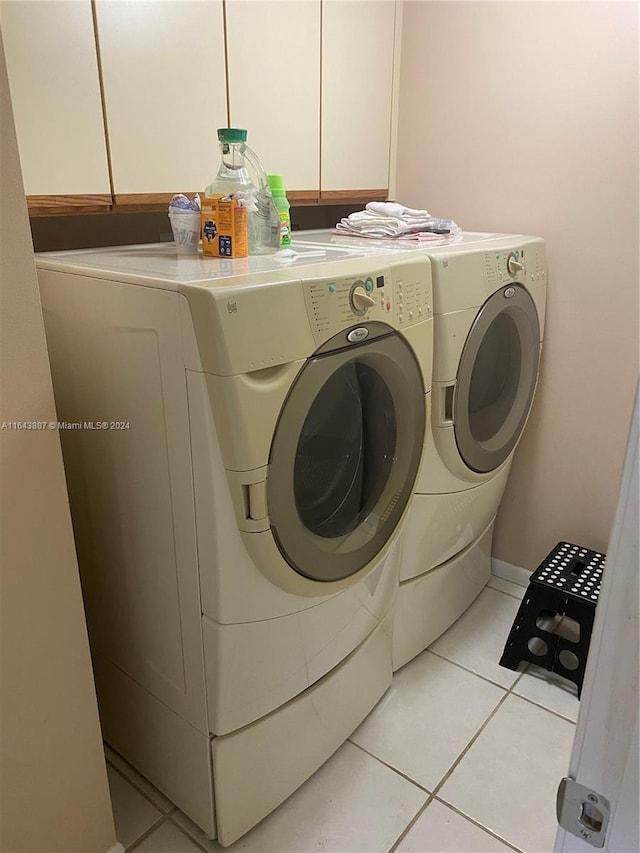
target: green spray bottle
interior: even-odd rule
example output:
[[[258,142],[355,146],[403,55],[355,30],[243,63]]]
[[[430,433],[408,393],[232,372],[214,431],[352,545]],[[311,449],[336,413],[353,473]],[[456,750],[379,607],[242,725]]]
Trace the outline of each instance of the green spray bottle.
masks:
[[[290,205],[286,195],[282,176],[270,174],[268,177],[269,184],[273,201],[279,217],[280,225],[280,248],[285,248],[291,246],[291,236]]]

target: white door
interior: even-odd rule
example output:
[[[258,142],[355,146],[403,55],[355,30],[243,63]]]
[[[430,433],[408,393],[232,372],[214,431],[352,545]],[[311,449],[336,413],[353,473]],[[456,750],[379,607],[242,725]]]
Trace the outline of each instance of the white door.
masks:
[[[317,197],[320,182],[320,0],[293,3],[288,0],[238,0],[226,4],[226,31],[228,55],[228,81],[230,126],[248,129],[248,144],[259,156],[266,172],[283,175],[286,191],[315,191],[311,194]]]
[[[8,73],[26,195],[107,195],[106,203],[110,203],[110,187],[91,3],[87,0],[75,2],[0,2],[0,13]],[[106,201],[93,198],[93,204]]]
[[[101,60],[114,192],[119,203],[141,203],[144,199],[126,197],[130,194],[150,194],[204,191],[219,169],[218,128],[227,125],[224,30],[222,0],[182,0],[178,2],[111,2],[100,0],[96,4],[97,28]]]
[[[322,16],[321,191],[386,190],[389,186],[389,170],[396,14],[396,4],[390,0],[333,0],[322,4]]]
[[[598,845],[611,853],[634,853],[640,849],[638,818],[638,596],[639,553],[638,536],[639,499],[638,494],[638,439],[639,401],[637,393],[628,444],[619,501],[608,549],[603,586],[597,608],[574,744],[567,776],[591,790],[593,796],[606,798],[610,804],[609,825]],[[588,802],[576,835],[559,828],[554,853],[586,853],[596,845],[601,802]],[[570,811],[575,819],[582,811],[582,802]]]

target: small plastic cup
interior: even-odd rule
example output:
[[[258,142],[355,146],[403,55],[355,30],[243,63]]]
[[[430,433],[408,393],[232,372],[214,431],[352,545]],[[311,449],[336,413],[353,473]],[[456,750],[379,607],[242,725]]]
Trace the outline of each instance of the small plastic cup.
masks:
[[[177,254],[197,254],[200,237],[200,231],[201,215],[199,211],[177,211],[170,211],[168,215],[171,223]]]

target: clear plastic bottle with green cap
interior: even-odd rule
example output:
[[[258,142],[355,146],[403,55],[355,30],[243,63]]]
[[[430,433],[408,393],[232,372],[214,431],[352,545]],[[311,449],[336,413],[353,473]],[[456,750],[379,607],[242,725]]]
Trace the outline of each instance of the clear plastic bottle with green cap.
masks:
[[[249,254],[262,254],[276,251],[280,245],[279,218],[266,173],[257,155],[246,143],[248,130],[239,128],[220,128],[217,133],[221,152],[221,163],[215,179],[205,190],[205,196],[221,195],[224,197],[233,195],[247,203]]]
[[[205,196],[209,197],[220,194],[224,196],[232,194],[238,190],[249,191],[256,188],[249,174],[245,159],[243,147],[246,146],[247,131],[239,128],[220,128],[217,132],[220,147],[221,161],[219,169],[215,178],[205,191]]]
[[[290,204],[286,196],[283,179],[281,175],[268,174],[268,180],[275,207],[278,213],[279,221],[279,242],[280,248],[290,247],[291,243],[291,235]]]

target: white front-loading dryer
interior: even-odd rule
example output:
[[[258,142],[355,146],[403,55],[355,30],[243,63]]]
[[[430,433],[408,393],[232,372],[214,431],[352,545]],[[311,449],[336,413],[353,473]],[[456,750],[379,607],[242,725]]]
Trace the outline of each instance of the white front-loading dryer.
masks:
[[[413,491],[423,449],[430,391],[433,323],[430,270],[422,260],[357,257],[357,253],[328,254],[325,262],[284,267],[265,257],[235,262],[176,258],[170,246],[145,246],[41,255],[37,262],[59,416],[68,424],[107,426],[63,430],[63,445],[104,737],[210,834],[230,844],[285,799],[346,739],[387,689],[391,679],[392,606],[398,585],[398,538]],[[410,321],[402,310],[407,301],[414,306]]]
[[[394,670],[401,666],[433,642],[469,606],[490,576],[492,535],[496,514],[505,488],[513,456],[528,419],[537,383],[545,319],[547,269],[544,243],[541,239],[514,235],[494,235],[471,244],[430,249],[434,296],[434,362],[431,424],[410,515],[405,531],[394,630]]]

